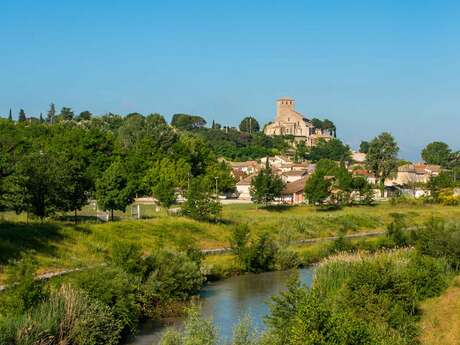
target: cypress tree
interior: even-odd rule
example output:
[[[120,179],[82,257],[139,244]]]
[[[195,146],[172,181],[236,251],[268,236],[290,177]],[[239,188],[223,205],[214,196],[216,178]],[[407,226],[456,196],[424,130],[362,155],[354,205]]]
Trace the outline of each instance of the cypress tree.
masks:
[[[56,111],[54,103],[51,103],[50,106],[50,108],[47,115],[47,122],[51,124],[53,124],[54,118],[56,114]]]
[[[19,114],[18,121],[21,122],[25,122],[27,120],[25,112],[23,109],[20,109]]]
[[[12,111],[10,107],[9,113],[8,120],[12,122],[13,120],[12,115]]]

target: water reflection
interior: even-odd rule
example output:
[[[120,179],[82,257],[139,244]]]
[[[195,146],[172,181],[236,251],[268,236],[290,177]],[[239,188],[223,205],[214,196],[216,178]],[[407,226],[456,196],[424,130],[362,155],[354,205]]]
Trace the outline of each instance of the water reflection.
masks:
[[[295,271],[273,272],[258,274],[248,274],[234,277],[207,285],[200,293],[202,309],[202,315],[206,318],[211,318],[215,326],[218,328],[223,339],[227,340],[231,338],[233,328],[243,317],[248,316],[252,319],[254,325],[259,331],[264,329],[263,319],[269,312],[268,302],[272,296],[278,294],[284,289],[289,278],[293,274],[299,274],[299,279],[304,283],[310,286],[313,278],[313,268],[305,268]],[[157,344],[166,326],[156,323],[147,323],[141,328],[140,333],[130,344],[137,345],[148,345]],[[179,319],[175,319],[168,322],[175,327],[181,328],[183,320]]]

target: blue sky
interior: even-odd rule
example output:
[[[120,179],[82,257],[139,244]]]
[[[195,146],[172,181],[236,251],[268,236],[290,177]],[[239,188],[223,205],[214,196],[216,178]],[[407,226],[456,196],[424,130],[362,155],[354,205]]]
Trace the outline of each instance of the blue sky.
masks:
[[[276,99],[282,96],[295,97],[298,111],[309,117],[328,117],[336,123],[339,137],[353,147],[383,131],[392,132],[400,144],[402,157],[417,160],[421,148],[430,141],[441,140],[460,150],[460,2],[456,1],[254,1],[135,1],[48,1],[1,0],[0,5],[0,114],[7,115],[9,108],[16,114],[23,107],[30,116],[46,111],[50,102],[55,102],[57,107],[70,106],[77,112],[87,109],[96,114],[111,112],[124,114],[135,111],[143,113],[159,112],[168,117],[179,112],[198,114],[224,124],[236,125],[242,117],[252,114],[263,124],[274,117]]]

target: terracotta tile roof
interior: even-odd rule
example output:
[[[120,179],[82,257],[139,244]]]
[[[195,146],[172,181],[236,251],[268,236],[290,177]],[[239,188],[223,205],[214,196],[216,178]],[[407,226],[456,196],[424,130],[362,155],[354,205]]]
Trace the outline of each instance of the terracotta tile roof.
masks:
[[[303,176],[309,173],[308,172],[307,170],[298,170],[296,171],[288,171],[283,173],[284,176]]]
[[[406,164],[399,167],[398,170],[400,172],[414,173],[423,175],[424,174],[440,173],[441,171],[441,166],[437,165],[433,165],[422,163],[418,163],[414,164]]]
[[[364,176],[369,177],[373,176],[368,170],[364,169],[356,169],[358,170],[353,170],[352,173],[354,175]]]
[[[291,195],[295,193],[299,193],[303,192],[305,185],[306,182],[308,178],[308,176],[306,176],[296,181],[289,183],[288,182],[282,192],[283,195]]]
[[[250,185],[252,181],[252,178],[256,176],[255,174],[248,176],[244,178],[237,183],[235,184],[238,185],[242,186],[245,185]]]

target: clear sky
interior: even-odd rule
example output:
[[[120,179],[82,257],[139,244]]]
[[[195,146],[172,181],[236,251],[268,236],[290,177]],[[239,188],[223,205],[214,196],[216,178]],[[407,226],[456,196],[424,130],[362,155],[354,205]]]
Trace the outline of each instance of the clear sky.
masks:
[[[111,112],[123,114],[136,111],[141,113],[160,112],[168,118],[174,113],[182,112],[203,115],[210,123],[213,119],[223,124],[236,125],[243,116],[253,114],[262,124],[274,118],[276,98],[289,95],[297,100],[297,110],[309,117],[328,117],[336,123],[339,137],[353,147],[385,130],[394,134],[400,144],[402,157],[418,160],[420,148],[430,141],[441,140],[460,150],[460,1],[411,0],[385,1],[308,1],[244,1],[104,0],[55,1],[45,0],[0,0],[0,114],[7,115],[10,106],[15,114],[23,107],[29,116],[47,112],[49,102],[55,102],[57,107],[70,106],[77,112],[87,109],[96,114]]]

